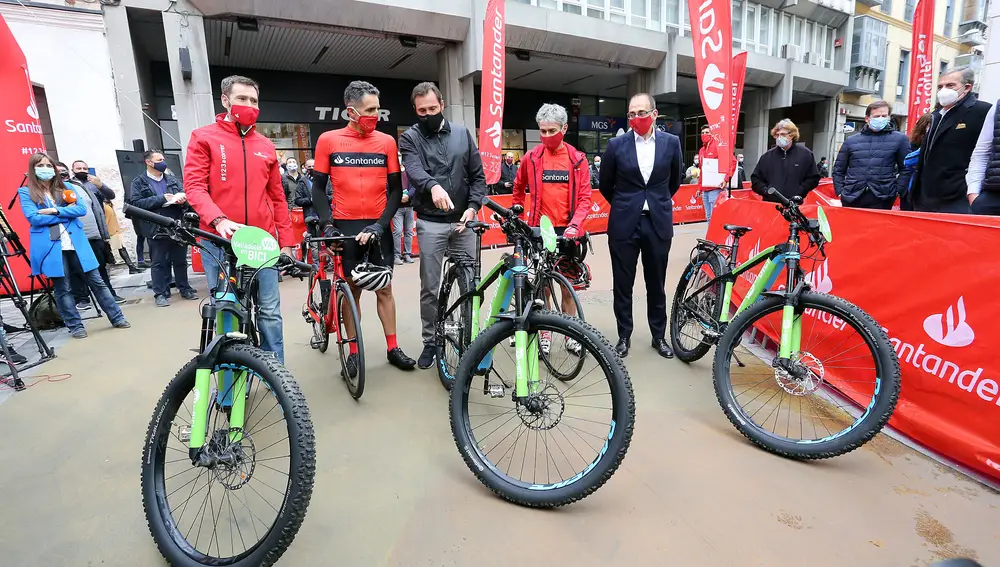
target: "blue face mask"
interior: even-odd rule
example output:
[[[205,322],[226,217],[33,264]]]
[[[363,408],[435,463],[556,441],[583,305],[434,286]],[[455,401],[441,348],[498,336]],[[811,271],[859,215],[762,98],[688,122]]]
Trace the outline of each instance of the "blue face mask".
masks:
[[[37,178],[43,181],[49,181],[55,177],[55,171],[53,168],[45,166],[35,166],[34,171]]]
[[[874,117],[869,120],[869,126],[872,130],[877,132],[883,130],[889,123],[889,117]]]

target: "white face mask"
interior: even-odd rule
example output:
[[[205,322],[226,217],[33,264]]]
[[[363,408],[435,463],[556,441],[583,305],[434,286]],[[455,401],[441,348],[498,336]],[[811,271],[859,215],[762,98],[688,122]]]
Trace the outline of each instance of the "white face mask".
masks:
[[[938,104],[939,103],[944,107],[948,107],[954,104],[959,99],[960,95],[957,91],[949,88],[943,88],[938,90],[936,96]]]
[[[786,136],[779,136],[776,140],[777,145],[782,148],[788,148],[791,144],[791,140]]]
[[[298,165],[294,163],[288,163],[286,166],[286,171],[290,172],[294,172],[298,170]]]

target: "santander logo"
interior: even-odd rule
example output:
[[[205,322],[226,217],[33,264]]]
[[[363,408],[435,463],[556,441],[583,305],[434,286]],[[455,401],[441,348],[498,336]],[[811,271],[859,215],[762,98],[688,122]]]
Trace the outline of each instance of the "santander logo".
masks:
[[[594,213],[598,213],[602,210],[598,203],[594,202],[591,208],[591,209]]]
[[[944,314],[932,314],[924,320],[923,327],[928,336],[941,345],[951,347],[964,347],[973,343],[976,334],[966,320],[966,312],[964,304],[964,296],[960,296],[956,304],[948,307]]]
[[[29,105],[26,110],[28,116],[35,120],[39,120],[39,115],[33,100]]]
[[[724,96],[726,75],[714,64],[710,64],[706,67],[701,86],[702,97],[708,107],[712,110],[718,110],[722,102]]]
[[[498,120],[493,125],[486,129],[486,132],[489,136],[492,143],[496,148],[500,148],[502,128]]]
[[[833,283],[830,277],[828,259],[825,259],[823,263],[817,266],[813,272],[806,274],[805,279],[815,291],[822,293],[830,293],[833,289]]]
[[[752,285],[757,279],[758,275],[751,270],[743,273],[739,276],[744,279]],[[760,239],[758,239],[754,246],[750,251],[746,259],[752,258],[756,256],[760,253],[761,247]]]

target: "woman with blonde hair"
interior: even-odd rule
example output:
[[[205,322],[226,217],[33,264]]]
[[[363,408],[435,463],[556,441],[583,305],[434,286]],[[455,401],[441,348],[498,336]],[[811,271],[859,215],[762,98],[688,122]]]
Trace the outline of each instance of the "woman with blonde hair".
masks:
[[[763,196],[765,201],[779,202],[776,198],[768,195],[768,190],[773,187],[786,198],[804,197],[819,184],[820,176],[813,152],[798,142],[799,138],[799,129],[790,119],[782,119],[770,131],[777,144],[761,156],[751,176],[752,187],[753,191]]]
[[[87,211],[76,188],[63,182],[56,174],[55,162],[44,153],[36,153],[28,160],[27,185],[18,189],[22,210],[30,225],[31,270],[33,275],[43,275],[52,281],[57,308],[72,337],[81,339],[87,337],[87,332],[78,313],[67,276],[75,266],[79,266],[87,283],[115,328],[129,328],[130,325],[99,274],[97,260],[89,243],[80,219]]]

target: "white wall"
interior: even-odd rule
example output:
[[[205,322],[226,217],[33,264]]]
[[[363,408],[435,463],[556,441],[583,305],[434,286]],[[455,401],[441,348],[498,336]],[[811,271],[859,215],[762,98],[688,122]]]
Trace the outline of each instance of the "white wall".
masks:
[[[74,159],[83,159],[92,167],[102,170],[117,169],[115,150],[121,148],[121,129],[103,20],[99,11],[87,12],[25,7],[0,3],[0,11],[25,55],[32,81],[45,87],[55,140],[60,159],[68,164]]]

